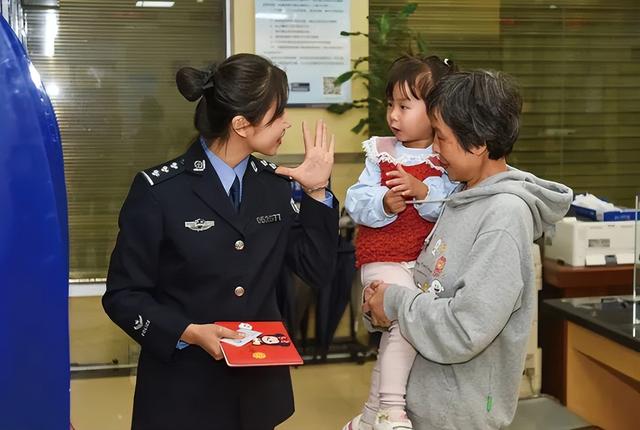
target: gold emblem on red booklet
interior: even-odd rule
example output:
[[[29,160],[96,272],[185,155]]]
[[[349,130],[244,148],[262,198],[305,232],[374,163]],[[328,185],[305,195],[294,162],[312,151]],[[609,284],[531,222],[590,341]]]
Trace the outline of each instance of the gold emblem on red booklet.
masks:
[[[262,352],[254,352],[252,355],[253,358],[256,359],[264,359],[266,358],[266,354]]]

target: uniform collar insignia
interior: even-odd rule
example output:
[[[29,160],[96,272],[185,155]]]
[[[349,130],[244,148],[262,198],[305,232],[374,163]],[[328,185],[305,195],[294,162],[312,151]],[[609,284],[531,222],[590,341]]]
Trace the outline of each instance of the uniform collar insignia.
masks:
[[[203,175],[207,170],[207,157],[205,152],[200,142],[200,140],[196,140],[187,151],[184,155],[184,166],[186,170],[192,173],[199,175]]]
[[[205,166],[206,166],[205,160],[196,160],[194,161],[193,170],[195,172],[201,172],[205,170]]]
[[[300,211],[300,209],[298,205],[294,200],[292,197],[290,200],[290,204],[295,213],[299,213]]]

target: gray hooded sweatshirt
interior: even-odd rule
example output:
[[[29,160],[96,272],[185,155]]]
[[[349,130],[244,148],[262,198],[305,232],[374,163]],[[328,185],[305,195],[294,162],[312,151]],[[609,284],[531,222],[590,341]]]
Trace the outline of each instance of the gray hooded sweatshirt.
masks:
[[[409,379],[407,390],[407,408],[416,430],[449,429],[498,429],[507,426],[512,420],[515,413],[527,342],[534,312],[535,277],[531,243],[566,214],[572,199],[572,191],[566,186],[540,179],[529,173],[510,168],[507,172],[491,176],[474,187],[454,194],[446,203],[431,236],[427,240],[414,268],[414,279],[421,291],[393,285],[386,290],[384,298],[384,311],[390,319],[399,321],[401,332],[418,351]]]

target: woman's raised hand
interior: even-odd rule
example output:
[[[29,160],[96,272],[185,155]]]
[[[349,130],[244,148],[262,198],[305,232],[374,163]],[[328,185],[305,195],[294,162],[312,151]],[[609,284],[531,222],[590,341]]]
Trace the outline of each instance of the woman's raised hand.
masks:
[[[316,131],[314,137],[309,131],[305,122],[302,123],[303,135],[305,150],[305,155],[302,164],[294,168],[280,166],[276,169],[276,173],[290,177],[299,182],[305,191],[309,194],[314,191],[320,190],[327,187],[334,161],[335,135],[329,136],[326,125],[323,120],[318,120],[316,124]]]

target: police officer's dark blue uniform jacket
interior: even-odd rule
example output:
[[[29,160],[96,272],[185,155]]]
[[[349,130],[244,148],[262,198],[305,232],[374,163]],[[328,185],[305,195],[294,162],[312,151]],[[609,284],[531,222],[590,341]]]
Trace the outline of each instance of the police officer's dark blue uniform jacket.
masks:
[[[187,325],[228,321],[281,319],[276,300],[276,280],[285,262],[310,284],[329,285],[334,269],[338,236],[338,202],[333,200],[333,209],[304,194],[299,211],[292,201],[290,181],[274,172],[277,166],[250,155],[242,185],[242,202],[237,214],[201,145],[196,141],[183,156],[137,174],[121,211],[117,242],[111,259],[103,305],[110,318],[142,346],[138,369],[133,418],[133,429],[236,429],[249,430],[272,428],[293,413],[293,400],[288,367],[231,368],[195,345],[180,350],[176,346]]]

